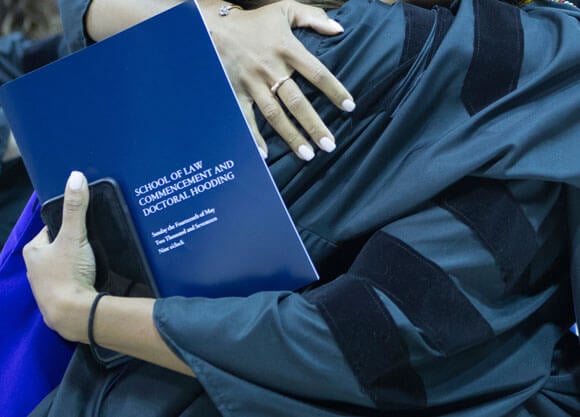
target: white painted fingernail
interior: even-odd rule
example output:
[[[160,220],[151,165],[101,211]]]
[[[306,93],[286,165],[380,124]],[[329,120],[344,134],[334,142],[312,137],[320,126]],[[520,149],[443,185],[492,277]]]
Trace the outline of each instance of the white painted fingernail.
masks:
[[[73,191],[77,191],[81,189],[83,184],[84,179],[82,173],[78,171],[72,171],[69,177],[68,184],[69,189]]]
[[[321,149],[327,152],[331,152],[335,150],[336,146],[335,142],[328,137],[324,137],[319,141],[319,145]]]
[[[314,152],[309,146],[305,145],[301,145],[298,149],[298,153],[301,158],[306,161],[309,161],[313,159],[315,155]]]
[[[267,159],[268,155],[266,151],[260,147],[258,147],[259,152],[262,158],[265,160]]]
[[[344,28],[336,21],[332,19],[328,19],[328,23],[332,30],[333,30],[340,33],[344,32]]]
[[[347,99],[345,99],[342,103],[342,107],[344,111],[350,112],[354,111],[355,107],[356,109],[356,105],[353,100]]]

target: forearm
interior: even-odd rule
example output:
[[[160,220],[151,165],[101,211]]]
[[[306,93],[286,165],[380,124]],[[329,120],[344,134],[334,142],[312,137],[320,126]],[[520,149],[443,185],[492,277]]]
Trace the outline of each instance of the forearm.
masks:
[[[162,339],[157,331],[153,321],[153,311],[154,299],[105,296],[99,301],[95,314],[93,325],[93,333],[96,343],[100,346],[132,356],[187,375],[194,376],[192,370],[173,353]],[[78,305],[76,315],[81,324],[73,327],[79,330],[71,338],[88,344],[88,322],[90,306],[85,302]]]
[[[116,0],[92,0],[87,12],[85,19],[85,24],[87,33],[94,41],[100,41],[147,19],[163,12],[183,2],[183,0],[150,0],[146,1],[138,0],[129,0],[120,2]],[[222,0],[202,0],[198,2],[203,13],[206,10],[212,10],[217,14],[218,6],[227,3]],[[272,1],[263,1],[264,4]]]
[[[183,0],[128,0],[124,1],[112,0],[92,0],[85,18],[86,32],[93,40],[98,41],[104,39],[132,26],[153,16],[163,12],[181,3]]]
[[[150,0],[146,1],[134,0],[130,0],[121,2],[114,0],[92,0],[87,12],[85,22],[87,34],[95,41],[99,41],[115,34],[147,19],[165,11],[183,2],[185,0]],[[217,15],[218,7],[223,4],[230,3],[222,0],[200,0],[198,3],[202,12],[213,11]],[[259,6],[279,1],[277,0],[261,0],[252,2],[252,6]]]

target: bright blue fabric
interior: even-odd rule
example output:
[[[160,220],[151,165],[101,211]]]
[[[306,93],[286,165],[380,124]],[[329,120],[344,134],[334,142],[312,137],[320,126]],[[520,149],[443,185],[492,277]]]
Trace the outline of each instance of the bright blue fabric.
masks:
[[[26,271],[22,255],[22,247],[40,231],[43,225],[40,216],[40,206],[34,194],[26,206],[14,229],[0,254],[0,343],[0,392],[1,416],[6,417],[21,417],[27,415],[40,400],[59,383],[72,353],[73,345],[65,341],[45,325],[31,292],[26,276]]]

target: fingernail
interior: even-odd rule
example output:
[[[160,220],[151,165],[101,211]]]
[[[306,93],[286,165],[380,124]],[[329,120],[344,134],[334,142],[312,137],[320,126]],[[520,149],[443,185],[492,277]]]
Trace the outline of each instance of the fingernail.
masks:
[[[321,149],[327,152],[331,152],[335,150],[336,146],[335,142],[328,137],[324,137],[319,141],[319,145]]]
[[[262,158],[265,160],[267,159],[268,155],[266,151],[260,147],[258,147],[259,152]]]
[[[82,173],[78,171],[72,171],[69,178],[68,182],[68,186],[70,190],[75,191],[79,191],[82,187],[84,179]]]
[[[306,161],[309,161],[313,159],[315,155],[314,156],[314,152],[309,146],[305,145],[301,145],[298,149],[298,153],[301,158]]]
[[[353,100],[347,99],[345,99],[342,103],[342,107],[344,111],[350,112],[354,111],[355,107],[356,109],[356,105]]]
[[[329,25],[332,29],[333,30],[341,33],[344,32],[344,28],[336,21],[332,19],[328,19],[328,23]]]

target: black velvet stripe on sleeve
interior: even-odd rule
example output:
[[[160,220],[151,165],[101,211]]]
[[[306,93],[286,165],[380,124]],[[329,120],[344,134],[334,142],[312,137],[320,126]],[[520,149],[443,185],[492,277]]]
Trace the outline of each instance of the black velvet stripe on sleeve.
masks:
[[[422,380],[410,365],[407,347],[401,338],[392,318],[370,284],[352,275],[347,274],[304,295],[306,299],[316,305],[332,332],[339,346],[358,381],[379,409],[389,410],[421,407],[425,405],[426,397]]]
[[[462,101],[470,115],[474,115],[490,104],[505,96],[517,87],[523,58],[523,31],[519,8],[497,0],[473,0],[475,22],[474,23],[474,33],[473,56],[464,83],[461,94]]]
[[[427,39],[434,25],[436,14],[434,10],[427,9],[404,2],[403,5],[405,20],[405,40],[400,61],[401,65],[415,58],[424,46]]]
[[[405,20],[405,40],[400,60],[400,66],[414,59],[425,46],[425,44],[431,32],[435,30],[433,40],[430,46],[429,56],[427,62],[429,62],[441,43],[453,20],[453,15],[449,9],[441,7],[436,7],[433,9],[428,9],[416,6],[405,2],[403,5]]]
[[[433,42],[427,61],[428,64],[439,47],[452,23],[454,17],[449,9],[442,7],[437,7],[435,10],[437,11],[436,18],[436,25],[434,37]]]
[[[400,240],[384,232],[377,232],[365,246],[351,268],[352,273],[364,277],[389,297],[409,319],[412,323],[423,331],[433,346],[447,355],[469,347],[494,336],[491,327],[469,300],[457,287],[446,273],[436,264]]]
[[[516,280],[524,273],[538,249],[535,231],[520,206],[515,200],[505,185],[498,181],[480,178],[466,178],[446,190],[440,197],[438,201],[441,207],[448,210],[459,220],[472,229],[482,243],[494,257],[505,278],[506,287],[511,287]]]
[[[39,68],[58,59],[64,49],[64,42],[62,34],[58,34],[32,43],[24,52],[22,64],[24,72],[29,72]]]

